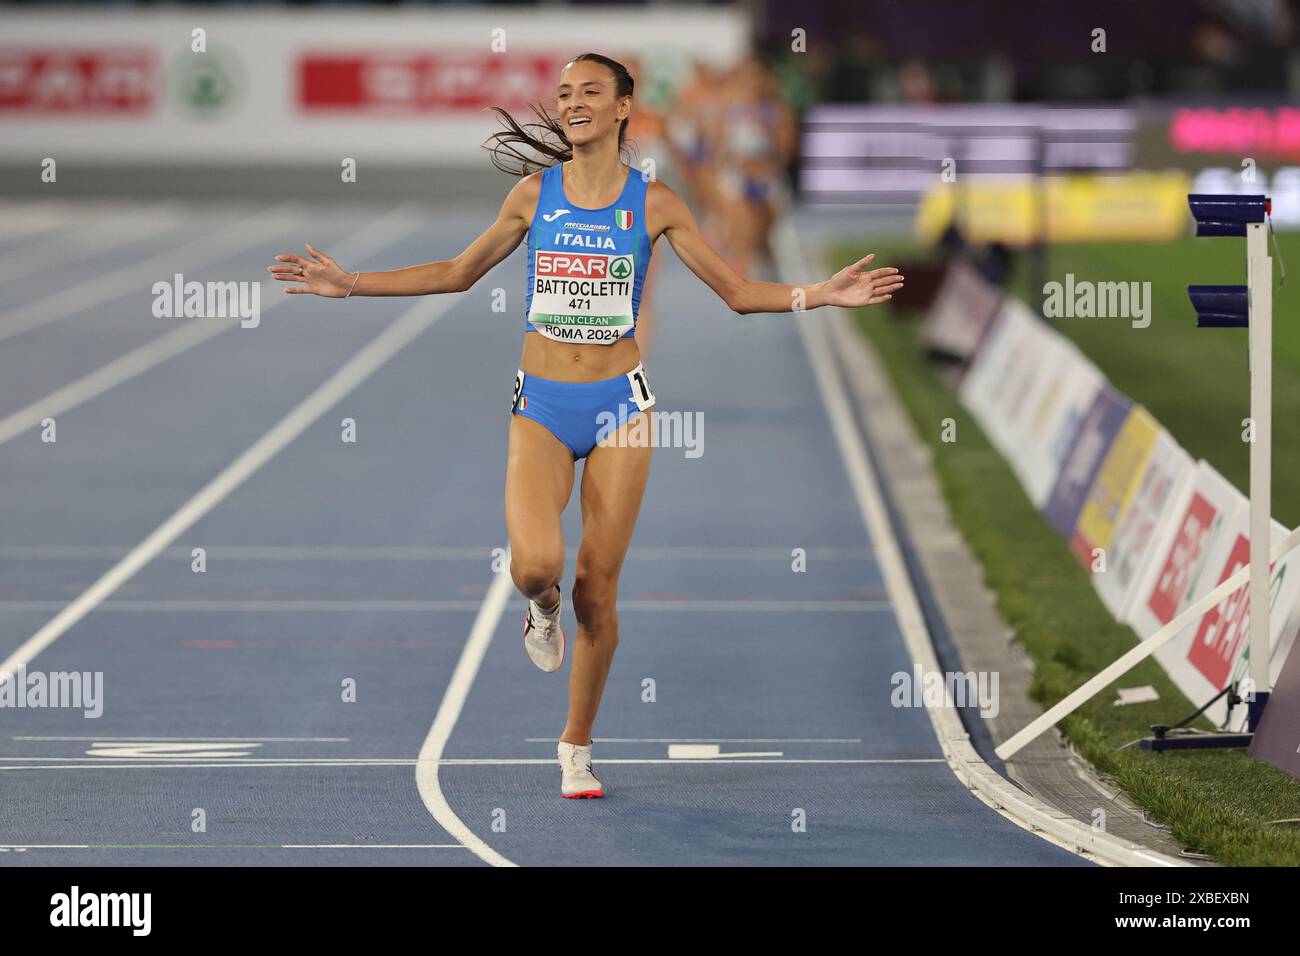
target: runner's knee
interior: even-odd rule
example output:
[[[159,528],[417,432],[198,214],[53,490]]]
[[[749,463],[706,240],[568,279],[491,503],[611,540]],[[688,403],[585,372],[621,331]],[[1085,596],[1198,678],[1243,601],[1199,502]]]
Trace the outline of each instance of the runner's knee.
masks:
[[[589,569],[579,569],[576,575],[572,591],[572,599],[574,610],[580,624],[589,629],[601,627],[607,624],[614,618],[615,608],[617,578],[613,573],[605,574]]]
[[[512,578],[517,587],[524,593],[530,596],[537,596],[559,582],[563,572],[563,551],[557,555],[547,556],[543,554],[512,554],[510,568]]]

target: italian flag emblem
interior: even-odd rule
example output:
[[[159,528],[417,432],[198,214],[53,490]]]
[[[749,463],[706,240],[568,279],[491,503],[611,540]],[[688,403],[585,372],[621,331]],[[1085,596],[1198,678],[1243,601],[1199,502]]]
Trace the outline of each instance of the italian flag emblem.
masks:
[[[633,224],[633,214],[631,210],[615,210],[615,224],[622,230],[629,230]]]

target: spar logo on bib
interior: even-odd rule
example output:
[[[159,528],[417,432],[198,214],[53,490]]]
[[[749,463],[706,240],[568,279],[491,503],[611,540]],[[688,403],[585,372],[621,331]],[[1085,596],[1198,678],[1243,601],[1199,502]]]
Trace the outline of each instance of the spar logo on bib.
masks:
[[[538,276],[573,278],[605,279],[609,271],[609,256],[567,252],[554,252],[538,250],[536,262],[536,272]]]
[[[633,224],[633,212],[629,210],[622,210],[620,209],[615,211],[615,223],[620,229],[625,231],[631,229]]]
[[[633,274],[632,256],[614,256],[568,252],[557,252],[538,250],[536,261],[536,273],[537,277],[580,279],[603,279],[626,280]]]

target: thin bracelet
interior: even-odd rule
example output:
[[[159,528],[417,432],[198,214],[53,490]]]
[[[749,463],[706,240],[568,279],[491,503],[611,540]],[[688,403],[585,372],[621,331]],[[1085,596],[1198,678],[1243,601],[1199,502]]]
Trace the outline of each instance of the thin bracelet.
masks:
[[[362,272],[358,271],[350,288],[349,291],[345,296],[345,298],[350,297],[354,288],[358,281]]]

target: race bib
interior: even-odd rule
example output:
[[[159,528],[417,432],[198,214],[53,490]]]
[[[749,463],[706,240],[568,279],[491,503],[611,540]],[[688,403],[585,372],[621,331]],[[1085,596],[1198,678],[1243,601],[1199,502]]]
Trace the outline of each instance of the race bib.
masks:
[[[652,407],[656,401],[643,366],[639,365],[626,375],[631,386],[633,400],[638,410],[644,411]]]
[[[512,412],[518,406],[520,399],[525,376],[521,369],[517,371],[512,402]]]
[[[611,344],[633,329],[632,295],[635,278],[635,264],[633,255],[605,254],[570,251],[536,250],[535,255],[533,288],[528,320],[544,336],[557,341],[588,344]]]

